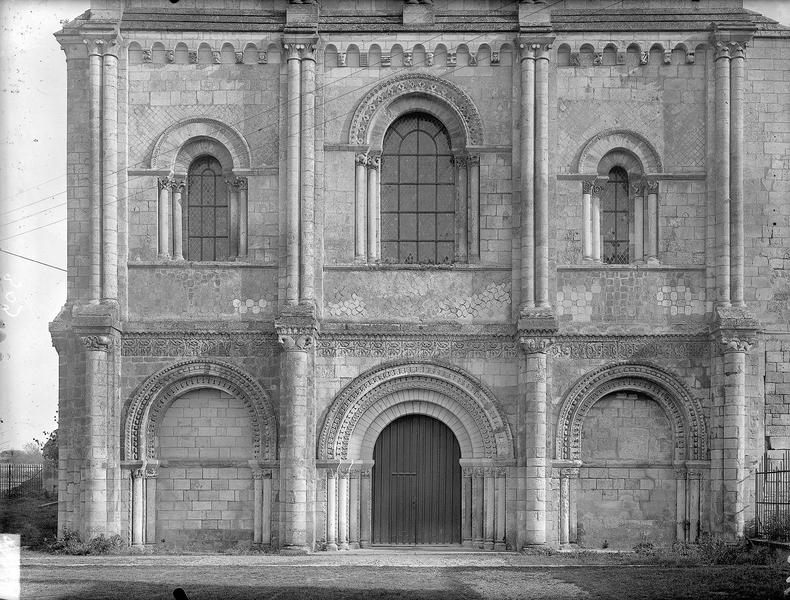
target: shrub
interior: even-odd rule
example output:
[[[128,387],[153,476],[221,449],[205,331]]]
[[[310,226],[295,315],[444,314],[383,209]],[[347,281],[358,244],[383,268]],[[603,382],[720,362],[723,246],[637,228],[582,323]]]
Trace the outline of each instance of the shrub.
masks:
[[[773,541],[778,541],[785,542],[790,541],[790,515],[773,515],[762,520],[760,524],[760,536]]]
[[[103,534],[96,536],[86,543],[82,541],[78,532],[66,529],[61,538],[48,545],[48,549],[53,553],[73,555],[104,555],[116,553],[127,547],[121,536],[117,534],[107,537]]]
[[[651,556],[655,554],[655,550],[654,546],[651,542],[643,541],[636,544],[633,548],[634,552],[639,555]]]

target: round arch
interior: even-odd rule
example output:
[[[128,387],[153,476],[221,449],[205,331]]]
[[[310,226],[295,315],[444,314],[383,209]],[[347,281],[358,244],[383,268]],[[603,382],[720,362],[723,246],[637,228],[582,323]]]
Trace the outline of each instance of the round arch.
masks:
[[[454,150],[483,143],[483,130],[481,117],[471,98],[459,87],[444,79],[429,74],[402,74],[384,81],[373,87],[360,101],[352,118],[349,133],[349,144],[362,145],[381,150],[384,134],[395,119],[408,112],[423,111],[433,115],[444,123],[450,133]]]
[[[417,363],[400,361],[379,366],[362,374],[350,383],[337,395],[328,412],[319,438],[318,459],[323,460],[372,460],[374,444],[380,432],[392,421],[407,414],[423,414],[440,420],[452,430],[459,442],[462,458],[484,459],[509,458],[514,457],[512,435],[507,423],[497,409],[493,394],[481,383],[457,367],[439,363]]]
[[[276,459],[277,437],[275,414],[269,397],[253,377],[237,367],[224,362],[195,359],[178,362],[155,373],[147,378],[132,397],[126,416],[124,428],[124,452],[126,460],[143,460],[149,458],[156,458],[154,442],[162,418],[171,404],[179,397],[190,391],[203,388],[210,388],[223,391],[243,402],[249,411],[253,435],[254,458],[267,461]]]
[[[220,161],[224,170],[241,169],[249,169],[251,164],[251,152],[248,144],[239,131],[229,125],[217,120],[208,118],[193,118],[184,120],[169,127],[161,134],[154,146],[151,158],[151,168],[179,173],[185,172],[190,162],[190,150],[185,157],[183,150],[188,144],[194,146],[193,142],[204,143],[210,146],[198,152],[202,154],[214,153]]]
[[[586,142],[579,155],[576,166],[576,172],[582,174],[597,175],[600,171],[600,164],[607,162],[603,159],[614,151],[638,162],[644,174],[653,174],[662,172],[663,168],[661,158],[654,147],[648,140],[638,133],[623,129],[611,129],[600,132]]]
[[[674,442],[674,461],[678,463],[688,460],[707,460],[707,431],[701,405],[675,377],[662,369],[648,364],[622,363],[600,368],[582,377],[567,393],[561,407],[556,438],[556,458],[563,460],[581,461],[581,439],[583,422],[591,407],[605,396],[618,391],[634,391],[643,393],[661,406],[671,423]]]

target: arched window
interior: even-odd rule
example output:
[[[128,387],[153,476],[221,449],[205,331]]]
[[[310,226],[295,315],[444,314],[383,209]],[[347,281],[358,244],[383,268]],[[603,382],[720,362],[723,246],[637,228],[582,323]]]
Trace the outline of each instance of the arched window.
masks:
[[[381,169],[381,261],[393,263],[415,263],[448,264],[455,260],[455,188],[450,139],[446,129],[440,121],[427,113],[409,113],[395,121],[384,136]]]
[[[221,166],[218,160],[211,156],[203,156],[196,159],[189,167],[186,190],[187,198],[187,208],[184,226],[187,254],[186,259],[194,261],[218,261],[227,260],[229,256],[229,204]]]
[[[602,256],[603,262],[607,264],[629,264],[629,225],[631,218],[631,204],[629,200],[628,173],[621,167],[617,166],[610,170],[608,180],[601,191],[601,231],[603,239]]]

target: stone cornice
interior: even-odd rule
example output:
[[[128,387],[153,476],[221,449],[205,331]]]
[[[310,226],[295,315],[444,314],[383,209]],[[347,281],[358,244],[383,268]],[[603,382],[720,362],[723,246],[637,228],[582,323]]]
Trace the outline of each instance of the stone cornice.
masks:
[[[717,343],[722,353],[739,352],[748,352],[757,341],[760,325],[755,315],[747,307],[717,307],[715,314],[715,319],[710,328],[711,339]]]

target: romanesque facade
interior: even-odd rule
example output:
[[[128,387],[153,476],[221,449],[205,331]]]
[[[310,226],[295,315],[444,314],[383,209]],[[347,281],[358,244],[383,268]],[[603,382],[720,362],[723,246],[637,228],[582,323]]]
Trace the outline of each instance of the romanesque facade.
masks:
[[[790,166],[788,162],[790,30],[743,8],[738,0],[401,1],[397,0],[206,0],[168,4],[153,0],[93,0],[91,9],[55,34],[66,53],[68,74],[68,298],[50,328],[60,359],[59,529],[91,535],[119,533],[133,545],[260,544],[293,551],[427,543],[514,550],[533,545],[629,548],[638,542],[696,541],[702,533],[741,536],[753,511],[753,463],[766,451],[790,447]]]

